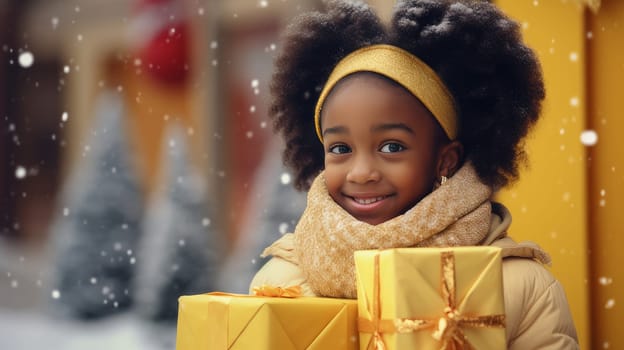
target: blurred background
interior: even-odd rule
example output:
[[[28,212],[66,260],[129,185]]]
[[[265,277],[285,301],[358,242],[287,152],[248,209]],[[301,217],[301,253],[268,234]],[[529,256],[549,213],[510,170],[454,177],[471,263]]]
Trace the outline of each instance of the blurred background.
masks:
[[[305,195],[292,190],[290,174],[282,168],[280,140],[273,136],[267,116],[268,85],[281,31],[294,15],[323,5],[319,0],[0,0],[0,179],[0,345],[3,349],[78,348],[174,349],[178,296],[216,290],[245,293],[252,275],[265,262],[258,256],[264,247],[284,233],[292,231],[305,203]],[[624,0],[497,0],[498,5],[521,24],[526,41],[536,50],[542,62],[548,92],[542,120],[527,141],[530,165],[518,183],[497,195],[513,212],[512,237],[536,241],[553,255],[552,271],[566,288],[583,349],[624,349],[624,337],[617,330],[623,322],[624,275],[619,267],[624,225],[618,214],[624,204],[624,159],[618,139],[624,126],[620,105],[624,75]],[[390,16],[394,1],[368,0],[385,20]]]

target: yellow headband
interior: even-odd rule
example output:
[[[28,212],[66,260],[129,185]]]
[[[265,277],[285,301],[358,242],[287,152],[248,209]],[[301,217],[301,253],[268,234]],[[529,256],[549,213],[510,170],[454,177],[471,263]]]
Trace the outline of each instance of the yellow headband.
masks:
[[[320,124],[320,113],[325,100],[331,90],[339,80],[353,73],[366,71],[380,74],[397,82],[419,99],[428,110],[432,113],[444,130],[447,136],[452,140],[457,137],[457,117],[453,97],[436,73],[421,60],[403,49],[389,45],[373,45],[356,50],[341,60],[333,70],[321,93],[315,108],[315,124],[316,132],[322,143],[323,139]]]

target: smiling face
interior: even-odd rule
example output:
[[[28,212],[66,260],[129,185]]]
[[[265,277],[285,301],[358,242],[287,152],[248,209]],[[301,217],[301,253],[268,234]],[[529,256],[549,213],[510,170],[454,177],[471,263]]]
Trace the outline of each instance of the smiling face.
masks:
[[[371,73],[357,73],[346,78],[335,87],[328,97],[322,109],[321,122],[325,155],[325,179],[330,197],[355,218],[373,225],[379,224],[404,213],[430,192],[439,176],[448,174],[441,173],[442,159],[445,147],[449,142],[439,124],[419,100],[402,87],[378,75]]]

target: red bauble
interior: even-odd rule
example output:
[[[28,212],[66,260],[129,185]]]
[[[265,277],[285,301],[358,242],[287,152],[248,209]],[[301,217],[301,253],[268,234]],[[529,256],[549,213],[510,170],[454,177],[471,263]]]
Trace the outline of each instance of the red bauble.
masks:
[[[186,83],[189,77],[190,59],[189,26],[187,22],[182,21],[164,26],[152,36],[150,40],[138,50],[137,57],[141,60],[141,64],[144,70],[153,78],[163,83],[171,85],[182,85]]]

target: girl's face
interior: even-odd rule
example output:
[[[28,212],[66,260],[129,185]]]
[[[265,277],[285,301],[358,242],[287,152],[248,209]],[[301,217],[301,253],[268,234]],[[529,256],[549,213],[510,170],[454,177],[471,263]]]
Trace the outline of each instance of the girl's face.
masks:
[[[448,140],[438,123],[422,103],[405,89],[373,73],[359,73],[346,78],[335,87],[326,100],[322,110],[322,129],[325,153],[325,178],[327,187],[332,199],[358,220],[377,225],[404,213],[432,191],[434,184],[439,177],[441,165],[440,154]]]

